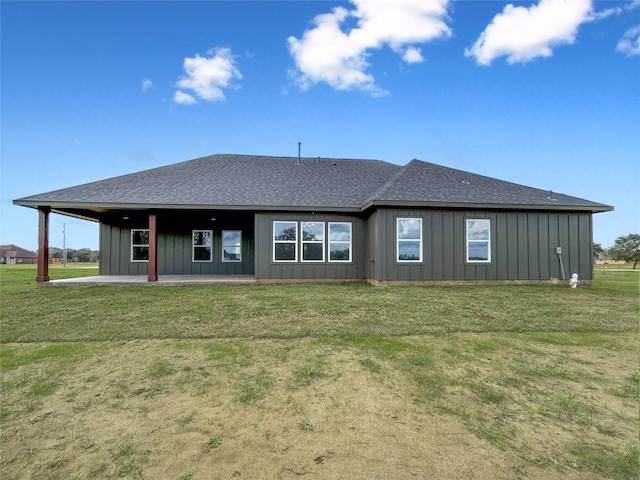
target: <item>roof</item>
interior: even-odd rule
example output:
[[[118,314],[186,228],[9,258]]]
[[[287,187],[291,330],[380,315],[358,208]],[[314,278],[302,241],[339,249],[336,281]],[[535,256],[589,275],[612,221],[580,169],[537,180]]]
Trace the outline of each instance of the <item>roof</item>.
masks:
[[[37,253],[33,252],[12,244],[7,245],[0,245],[0,257],[21,258],[37,258]]]
[[[376,206],[445,206],[475,208],[553,209],[597,211],[609,211],[612,207],[582,199],[494,179],[417,160],[401,166],[378,160],[310,158],[217,154],[153,169],[14,200],[15,204],[33,207],[50,207],[56,212],[96,219],[100,212],[121,209],[231,209],[254,210],[304,210],[360,212]]]
[[[500,180],[418,160],[413,160],[408,164],[380,191],[371,200],[372,204],[390,205],[394,204],[401,205],[411,204],[415,205],[461,207],[472,205],[487,208],[513,208],[542,209],[558,207],[581,210],[600,211],[613,210],[610,206],[571,196]]]

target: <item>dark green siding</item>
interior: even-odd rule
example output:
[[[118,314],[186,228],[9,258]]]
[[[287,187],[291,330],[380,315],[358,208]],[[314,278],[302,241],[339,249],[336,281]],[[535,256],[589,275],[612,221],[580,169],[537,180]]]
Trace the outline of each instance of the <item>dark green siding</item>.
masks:
[[[319,214],[315,215],[300,213],[283,214],[269,213],[258,213],[255,217],[256,247],[256,278],[264,280],[361,280],[366,278],[366,251],[365,247],[366,229],[365,221],[357,217],[339,215]],[[329,222],[352,222],[352,261],[348,263],[324,262],[320,263],[298,262],[273,262],[273,241],[272,230],[274,221],[290,221],[303,222],[308,221]]]
[[[341,214],[218,212],[214,221],[211,212],[158,213],[158,273],[183,275],[230,274],[254,274],[258,280],[350,280],[369,279],[375,281],[541,281],[563,278],[556,247],[561,247],[565,279],[575,272],[584,280],[592,280],[592,213],[552,212],[523,212],[467,210],[378,209],[365,218]],[[273,221],[352,222],[352,261],[347,263],[327,262],[273,262]],[[147,275],[147,263],[130,261],[130,232],[132,228],[147,228],[148,216],[143,214],[124,222],[121,217],[103,220],[100,230],[101,259],[99,272],[104,275]],[[396,262],[396,221],[397,217],[418,217],[422,219],[423,233],[423,261],[418,263]],[[485,218],[491,222],[491,263],[470,263],[466,261],[466,219]],[[193,229],[214,230],[213,262],[192,262],[191,234]],[[242,230],[242,263],[221,262],[221,235],[223,230]]]
[[[378,223],[378,214],[375,210],[367,219],[365,227],[365,266],[365,277],[369,279],[379,278],[379,266],[375,261],[374,252],[377,252],[379,238],[377,233],[379,230]]]
[[[553,279],[563,279],[556,247],[561,247],[565,277],[569,278],[573,272],[578,273],[582,280],[592,280],[592,226],[590,213],[507,212],[444,210],[405,210],[381,209],[376,214],[376,222],[379,228],[376,236],[375,230],[368,229],[374,236],[369,245],[371,258],[376,266],[370,279],[380,281],[543,281]],[[396,221],[397,217],[420,217],[423,223],[423,262],[409,264],[396,262]],[[470,263],[466,261],[466,219],[486,218],[491,221],[491,262],[486,264]]]
[[[157,214],[158,232],[157,243],[158,275],[198,275],[221,274],[254,274],[254,230],[253,214],[240,214],[216,215],[213,222],[211,212],[200,213],[176,214],[169,213]],[[100,228],[101,259],[100,266],[100,275],[146,275],[148,271],[148,262],[130,262],[131,229],[148,228],[148,216],[132,217],[126,224],[111,222],[102,222]],[[192,230],[213,230],[212,262],[192,262]],[[242,230],[242,262],[222,262],[222,230]]]

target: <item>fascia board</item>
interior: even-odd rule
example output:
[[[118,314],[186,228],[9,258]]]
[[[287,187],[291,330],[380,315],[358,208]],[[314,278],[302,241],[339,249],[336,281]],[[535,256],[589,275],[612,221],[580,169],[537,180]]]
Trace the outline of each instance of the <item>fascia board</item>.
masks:
[[[96,216],[88,216],[84,214],[73,211],[69,211],[59,210],[52,207],[51,212],[54,213],[66,216],[83,220],[95,222],[99,222],[99,218]]]
[[[426,202],[414,201],[410,202],[402,201],[385,201],[375,200],[368,202],[362,206],[361,211],[364,212],[371,208],[387,207],[398,208],[452,208],[459,209],[488,210],[547,211],[580,211],[598,213],[615,210],[613,206],[603,205],[584,205],[580,206],[548,204],[550,205],[532,204],[509,204],[449,202]]]
[[[280,205],[227,205],[213,204],[209,205],[197,204],[150,204],[128,203],[102,202],[68,202],[42,201],[21,199],[13,200],[13,204],[33,208],[47,207],[57,211],[63,212],[69,210],[80,210],[99,211],[103,212],[111,210],[224,210],[247,211],[302,211],[307,212],[312,211],[352,213],[360,213],[360,207],[340,207],[317,205],[304,205],[300,206]]]

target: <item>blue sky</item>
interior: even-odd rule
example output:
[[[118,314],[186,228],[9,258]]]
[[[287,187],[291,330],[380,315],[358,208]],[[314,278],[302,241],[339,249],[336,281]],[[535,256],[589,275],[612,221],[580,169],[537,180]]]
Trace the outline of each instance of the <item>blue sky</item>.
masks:
[[[608,247],[618,236],[640,232],[640,1],[545,0],[522,2],[428,0],[361,0],[325,1],[67,2],[1,1],[1,242],[37,249],[37,211],[12,205],[13,199],[218,153],[296,156],[302,141],[302,156],[379,159],[403,165],[415,158],[500,179],[559,192],[615,206],[615,211],[594,215],[594,241]],[[50,244],[61,247],[64,222],[68,248],[98,248],[98,226],[93,223],[52,214]]]

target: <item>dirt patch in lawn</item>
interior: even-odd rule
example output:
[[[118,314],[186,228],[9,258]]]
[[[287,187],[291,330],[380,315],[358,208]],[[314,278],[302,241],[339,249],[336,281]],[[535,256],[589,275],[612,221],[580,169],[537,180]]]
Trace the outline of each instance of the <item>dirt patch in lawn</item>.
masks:
[[[38,355],[47,345],[6,345],[2,393],[2,447],[0,475],[3,479],[110,478],[174,479],[249,478],[483,479],[630,478],[625,475],[637,473],[638,407],[636,342],[632,335],[609,335],[610,342],[594,346],[555,344],[514,334],[497,337],[463,334],[445,337],[420,337],[391,340],[147,341],[87,343],[56,356]]]

